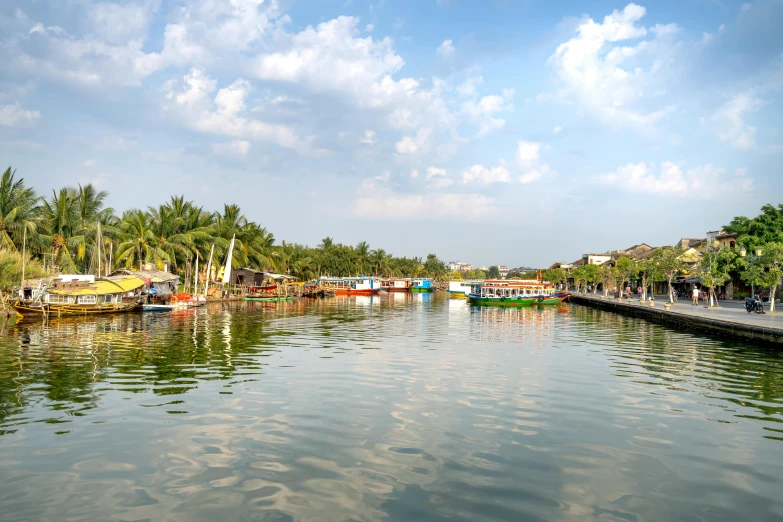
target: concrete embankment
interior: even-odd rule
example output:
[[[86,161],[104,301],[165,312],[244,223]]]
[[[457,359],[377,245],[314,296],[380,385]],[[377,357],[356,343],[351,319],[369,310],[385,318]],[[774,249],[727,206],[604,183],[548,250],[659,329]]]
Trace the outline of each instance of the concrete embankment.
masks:
[[[570,302],[577,304],[648,320],[692,331],[696,330],[717,335],[743,339],[751,339],[774,343],[783,347],[783,319],[780,313],[760,315],[750,314],[737,308],[728,309],[712,309],[704,307],[691,307],[687,304],[674,304],[668,312],[664,307],[665,302],[656,299],[654,306],[634,300],[631,305],[627,300],[619,301],[610,297],[604,298],[579,295],[571,295]]]

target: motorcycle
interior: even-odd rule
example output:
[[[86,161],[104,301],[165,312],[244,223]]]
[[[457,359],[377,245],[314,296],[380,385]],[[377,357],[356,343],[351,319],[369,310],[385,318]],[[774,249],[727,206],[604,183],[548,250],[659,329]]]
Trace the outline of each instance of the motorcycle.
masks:
[[[745,308],[748,313],[754,312],[758,314],[764,313],[762,303],[758,295],[753,297],[747,297],[745,301]]]

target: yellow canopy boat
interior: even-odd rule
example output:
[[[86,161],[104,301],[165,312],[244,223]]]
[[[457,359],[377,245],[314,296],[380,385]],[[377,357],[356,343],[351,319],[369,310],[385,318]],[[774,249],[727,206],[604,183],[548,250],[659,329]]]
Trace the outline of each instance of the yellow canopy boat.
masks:
[[[136,309],[140,304],[142,290],[146,284],[143,279],[133,276],[122,275],[95,280],[89,277],[61,276],[48,287],[42,287],[32,299],[14,301],[13,306],[21,318],[32,315],[51,316],[76,315],[87,315],[126,312]]]

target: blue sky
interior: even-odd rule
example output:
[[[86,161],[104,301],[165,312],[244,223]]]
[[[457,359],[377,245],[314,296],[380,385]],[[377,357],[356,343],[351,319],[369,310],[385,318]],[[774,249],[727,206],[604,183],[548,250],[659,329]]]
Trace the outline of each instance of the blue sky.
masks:
[[[481,264],[540,265],[643,242],[658,246],[719,228],[737,214],[755,215],[763,204],[783,202],[783,113],[782,0],[747,3],[713,0],[643,3],[432,0],[406,1],[135,0],[116,2],[84,0],[4,1],[0,15],[0,158],[45,195],[58,186],[92,182],[110,193],[109,203],[117,210],[160,204],[172,194],[182,194],[211,210],[233,202],[281,239],[314,245],[327,235],[351,245],[362,240],[398,255],[426,255]]]

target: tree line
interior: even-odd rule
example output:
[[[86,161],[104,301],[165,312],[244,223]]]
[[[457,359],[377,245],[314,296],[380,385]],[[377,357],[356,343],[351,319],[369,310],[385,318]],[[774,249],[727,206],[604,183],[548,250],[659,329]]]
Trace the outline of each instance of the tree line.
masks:
[[[578,292],[586,291],[588,285],[592,286],[594,294],[600,284],[606,296],[611,286],[620,290],[633,281],[639,281],[643,291],[642,298],[646,300],[647,288],[657,282],[668,282],[669,299],[673,300],[672,283],[678,275],[686,273],[699,278],[703,287],[709,290],[709,303],[711,307],[717,303],[716,290],[736,277],[755,288],[763,289],[769,295],[772,312],[777,291],[783,277],[783,204],[776,206],[765,204],[760,215],[753,218],[735,217],[723,230],[737,235],[734,248],[717,242],[705,245],[698,260],[691,261],[685,258],[685,250],[678,246],[668,246],[655,249],[644,259],[634,259],[624,256],[617,259],[614,265],[582,265],[567,271],[561,268],[544,271],[544,278],[563,285],[572,282]]]
[[[168,202],[144,209],[129,209],[119,214],[104,204],[108,194],[91,184],[55,189],[50,196],[41,196],[9,167],[0,178],[0,290],[9,291],[21,282],[22,253],[26,258],[26,277],[33,278],[56,273],[95,273],[98,265],[111,268],[139,268],[151,262],[160,270],[166,265],[172,273],[188,276],[197,258],[203,268],[214,245],[214,262],[224,262],[231,238],[236,237],[231,266],[289,274],[306,281],[324,274],[338,277],[356,275],[441,278],[448,275],[448,268],[434,253],[425,257],[396,257],[381,248],[372,248],[365,240],[354,246],[337,243],[328,236],[315,247],[282,241],[278,243],[270,231],[245,216],[239,206],[227,203],[221,211],[209,211],[182,196],[172,196]]]

